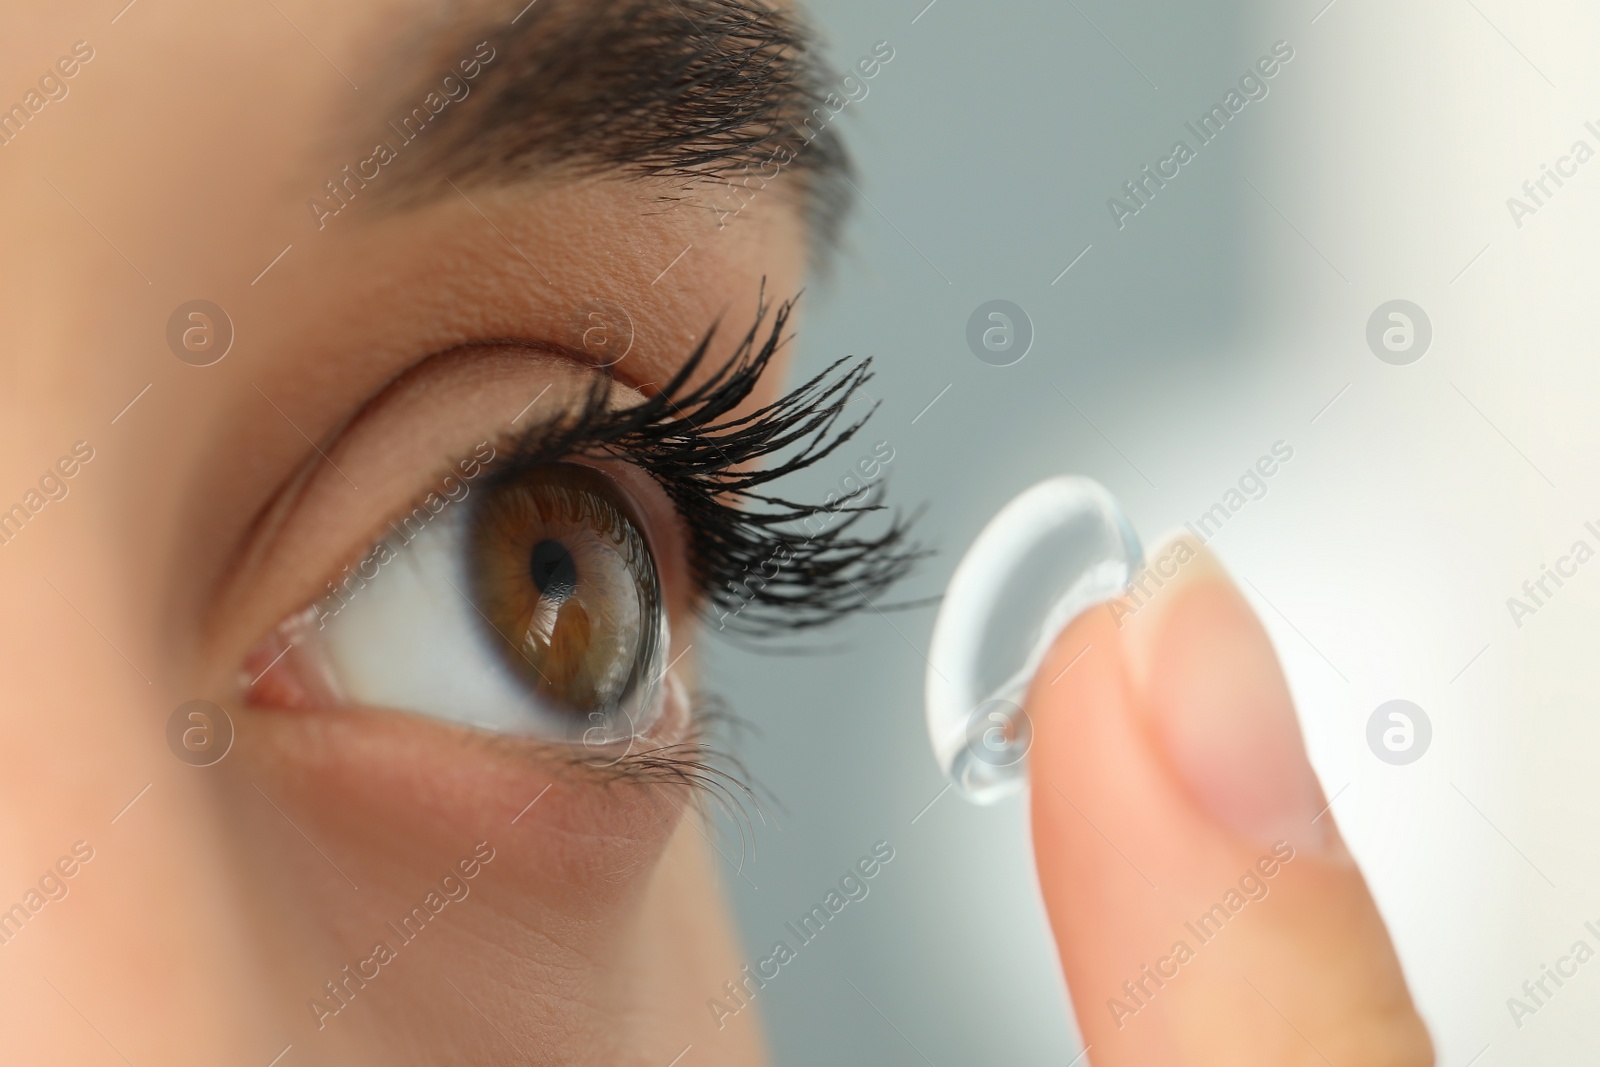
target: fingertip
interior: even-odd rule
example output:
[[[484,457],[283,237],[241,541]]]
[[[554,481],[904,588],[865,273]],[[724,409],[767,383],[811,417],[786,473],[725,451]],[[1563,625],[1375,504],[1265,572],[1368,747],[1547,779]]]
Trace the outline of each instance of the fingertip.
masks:
[[[1304,851],[1321,854],[1339,849],[1332,819],[1321,819],[1327,801],[1308,757],[1289,685],[1267,632],[1235,583],[1211,552],[1185,534],[1152,555],[1155,560],[1172,559],[1175,573],[1121,621],[1127,660],[1161,755],[1198,809],[1257,850],[1287,839]]]
[[[1075,621],[1057,640],[1045,658],[1025,701],[1034,732],[1029,765],[1035,851],[1041,875],[1051,881],[1070,879],[1081,850],[1073,847],[1082,830],[1070,816],[1082,815],[1071,795],[1097,796],[1100,772],[1125,761],[1137,775],[1136,761],[1126,759],[1129,740],[1116,728],[1129,701],[1118,638],[1098,609]]]
[[[1079,1024],[1098,1064],[1286,1062],[1300,1036],[1282,1024],[1287,1012],[1308,1035],[1358,1062],[1420,1064],[1431,1054],[1380,917],[1360,875],[1339,840],[1305,751],[1289,689],[1264,628],[1216,560],[1193,542],[1177,542],[1185,563],[1132,596],[1082,616],[1057,639],[1027,695],[1034,740],[1029,756],[1034,840],[1041,888]]]

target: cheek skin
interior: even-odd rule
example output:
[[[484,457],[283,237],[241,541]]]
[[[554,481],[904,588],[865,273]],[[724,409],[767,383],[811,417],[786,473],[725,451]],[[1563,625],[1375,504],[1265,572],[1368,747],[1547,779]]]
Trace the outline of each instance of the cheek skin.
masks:
[[[508,1004],[496,1021],[514,1037],[581,1047],[618,1052],[631,1046],[616,1024],[618,1008],[633,998],[628,965],[656,868],[689,799],[680,788],[620,782],[451,727],[393,713],[357,710],[297,715],[237,715],[238,734],[230,758],[221,763],[240,873],[270,912],[260,927],[277,944],[261,946],[263,954],[283,954],[285,933],[297,944],[280,973],[275,1014],[299,1023],[320,1049],[348,1040],[386,1045],[403,1032],[432,1044],[447,1034],[471,1044],[483,1039],[482,1021],[439,976],[448,975],[480,1008],[510,987],[540,993]],[[416,940],[405,945],[386,923],[397,923],[484,841],[496,855],[467,884],[471,895],[448,905]],[[382,941],[396,947],[398,958],[319,1031],[306,1001]]]

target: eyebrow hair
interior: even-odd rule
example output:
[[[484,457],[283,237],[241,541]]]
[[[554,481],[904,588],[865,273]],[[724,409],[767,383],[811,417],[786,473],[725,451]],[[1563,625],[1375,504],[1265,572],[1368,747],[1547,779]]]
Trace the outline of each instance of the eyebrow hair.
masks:
[[[459,185],[496,186],[548,178],[596,176],[620,171],[633,178],[663,180],[665,200],[679,199],[693,186],[716,181],[749,191],[754,176],[762,186],[782,173],[797,174],[807,217],[821,245],[831,244],[850,206],[851,163],[826,102],[832,74],[815,49],[813,34],[797,14],[752,0],[543,0],[505,29],[473,35],[495,51],[458,106],[403,166],[402,179],[385,198],[407,203],[438,196],[447,179]],[[415,90],[398,105],[404,115],[424,98]]]

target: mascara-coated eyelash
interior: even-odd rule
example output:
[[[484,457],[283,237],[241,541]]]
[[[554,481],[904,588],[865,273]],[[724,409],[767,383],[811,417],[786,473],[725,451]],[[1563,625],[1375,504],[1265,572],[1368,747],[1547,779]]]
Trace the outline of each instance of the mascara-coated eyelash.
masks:
[[[610,406],[610,378],[599,375],[580,406],[512,439],[492,478],[510,480],[532,467],[570,457],[623,458],[650,474],[677,507],[689,536],[691,575],[718,627],[753,636],[822,626],[870,605],[928,553],[909,542],[910,520],[896,515],[878,536],[856,536],[855,527],[868,513],[881,510],[879,485],[827,507],[809,506],[761,491],[768,483],[818,463],[854,436],[878,408],[875,402],[861,418],[841,426],[845,408],[871,378],[870,359],[842,358],[780,399],[746,415],[734,415],[783,345],[795,300],[784,301],[770,315],[763,296],[754,321],[728,360],[697,385],[690,385],[706,358],[717,328],[713,327],[670,381],[643,402],[620,410]],[[803,523],[822,512],[840,517],[813,535]],[[770,467],[757,462],[793,449]]]

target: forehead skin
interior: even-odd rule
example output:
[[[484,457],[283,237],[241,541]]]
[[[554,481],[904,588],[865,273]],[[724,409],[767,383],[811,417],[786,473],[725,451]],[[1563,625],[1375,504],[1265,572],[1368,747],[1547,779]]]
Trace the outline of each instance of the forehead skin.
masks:
[[[0,710],[0,909],[8,906],[77,840],[96,849],[64,900],[42,910],[0,960],[0,1061],[109,1062],[108,1042],[134,1062],[269,1062],[303,1020],[301,951],[307,942],[367,938],[375,909],[404,907],[459,851],[457,836],[483,812],[525,803],[526,759],[421,741],[414,724],[328,729],[318,762],[306,763],[301,736],[258,737],[242,722],[238,756],[206,772],[181,765],[166,748],[165,720],[180,701],[230,687],[257,623],[247,603],[215,603],[252,528],[279,488],[366,401],[412,364],[464,342],[513,337],[571,346],[587,300],[627,307],[637,339],[617,377],[637,387],[661,381],[719,316],[729,326],[712,351],[725,353],[753,318],[762,279],[772,300],[801,288],[806,238],[801,196],[775,190],[723,227],[679,177],[595,165],[460,186],[392,207],[378,198],[319,227],[306,205],[343,166],[369,155],[390,103],[431,78],[418,40],[438,42],[516,13],[485,8],[276,0],[224,5],[143,0],[86,8],[37,5],[7,11],[0,46],[0,106],[22,98],[80,40],[94,53],[0,155],[0,509],[20,500],[76,441],[88,441],[95,456],[0,554],[0,673],[8,682]],[[521,827],[495,861],[502,882],[480,886],[470,932],[480,950],[456,958],[443,938],[430,965],[472,990],[519,987],[523,1000],[497,1000],[501,1025],[556,1062],[632,1062],[635,1050],[598,1040],[616,1013],[663,1021],[645,1059],[668,1062],[719,980],[738,971],[695,830],[677,827],[676,811],[585,795],[550,805],[548,829]],[[410,1015],[406,1063],[460,1054],[482,1063],[512,1062],[505,1044],[479,1043],[481,1018],[397,977],[389,1005]],[[236,334],[226,359],[202,369],[178,361],[165,341],[172,310],[199,297],[225,308]],[[658,932],[606,950],[558,952],[568,985],[550,992],[552,944],[581,942],[584,924]],[[755,1062],[757,1043],[747,1026],[698,1062]],[[346,743],[401,768],[379,782],[344,764]],[[374,1046],[349,1045],[333,1060],[295,1041],[298,1062],[364,1062]],[[365,874],[357,891],[332,875],[308,841]],[[559,1025],[527,1008],[543,993],[569,1004]],[[597,855],[584,851],[584,818],[613,821],[587,833],[610,844]],[[483,421],[504,424],[523,398],[505,398]],[[426,1048],[432,1028],[449,1035],[449,1047]],[[353,1026],[341,1040],[366,1041],[370,1029]],[[616,890],[594,904],[596,879]]]

